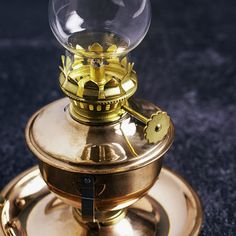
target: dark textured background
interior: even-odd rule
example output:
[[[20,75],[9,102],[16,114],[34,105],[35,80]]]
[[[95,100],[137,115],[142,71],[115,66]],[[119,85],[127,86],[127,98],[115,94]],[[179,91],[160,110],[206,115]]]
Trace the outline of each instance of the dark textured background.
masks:
[[[201,235],[236,235],[235,221],[236,215],[236,165],[235,161],[236,145],[236,126],[235,122],[236,112],[236,0],[153,0],[153,19],[150,31],[140,46],[132,53],[142,86],[138,95],[154,102],[168,111],[172,117],[176,126],[176,139],[172,149],[167,156],[165,164],[177,171],[187,179],[197,191],[201,197],[205,212],[205,221]],[[57,80],[59,57],[63,51],[58,45],[49,29],[47,15],[47,1],[23,0],[8,1],[3,0],[0,7],[0,155],[0,188],[4,186],[8,181],[22,171],[36,163],[36,159],[32,156],[25,146],[24,135],[25,124],[32,114],[42,106],[62,96],[59,90]]]

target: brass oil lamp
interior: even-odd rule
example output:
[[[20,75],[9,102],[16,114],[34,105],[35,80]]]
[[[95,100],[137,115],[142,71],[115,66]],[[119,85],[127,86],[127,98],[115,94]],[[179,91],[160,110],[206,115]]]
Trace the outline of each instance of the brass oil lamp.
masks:
[[[66,97],[50,104],[35,113],[28,123],[26,130],[26,140],[30,149],[39,160],[39,168],[35,167],[19,176],[3,190],[0,206],[1,218],[0,234],[20,236],[56,235],[61,236],[105,236],[198,235],[202,219],[201,205],[197,196],[190,186],[176,174],[162,167],[163,156],[171,146],[174,138],[174,127],[168,114],[151,103],[133,98],[138,86],[137,76],[127,54],[141,42],[148,30],[151,17],[149,0],[101,0],[51,0],[49,6],[49,16],[51,28],[59,42],[66,48],[66,53],[62,58],[60,69],[59,84]]]

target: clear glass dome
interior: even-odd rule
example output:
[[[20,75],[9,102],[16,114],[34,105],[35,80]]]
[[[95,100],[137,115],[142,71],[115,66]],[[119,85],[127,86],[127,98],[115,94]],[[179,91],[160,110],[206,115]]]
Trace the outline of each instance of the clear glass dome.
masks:
[[[49,7],[49,19],[52,30],[59,42],[68,50],[73,53],[78,54],[80,53],[82,48],[86,50],[95,43],[99,43],[103,48],[104,52],[113,45],[117,46],[116,54],[125,54],[133,49],[142,41],[148,30],[151,18],[150,4],[150,0],[50,0]]]

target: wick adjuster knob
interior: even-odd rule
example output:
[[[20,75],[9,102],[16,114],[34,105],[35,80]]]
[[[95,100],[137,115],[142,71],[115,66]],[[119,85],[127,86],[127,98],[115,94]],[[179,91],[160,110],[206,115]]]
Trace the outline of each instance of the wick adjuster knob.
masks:
[[[139,113],[128,106],[124,105],[123,108],[126,111],[134,117],[146,125],[144,129],[144,135],[149,144],[154,144],[162,140],[167,134],[170,127],[171,121],[170,123],[170,118],[166,112],[160,111],[155,112],[157,113],[152,114],[150,118],[148,118]]]

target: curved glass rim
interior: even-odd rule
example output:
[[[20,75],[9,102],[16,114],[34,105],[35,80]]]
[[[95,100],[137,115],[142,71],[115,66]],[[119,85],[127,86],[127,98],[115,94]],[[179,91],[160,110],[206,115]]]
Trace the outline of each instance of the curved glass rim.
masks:
[[[127,54],[131,51],[135,49],[143,40],[145,38],[150,27],[152,15],[151,8],[151,4],[149,0],[148,7],[148,12],[149,16],[148,23],[143,34],[131,47],[129,46],[126,48],[118,47],[118,50],[113,52],[104,51],[99,53],[93,52],[89,52],[79,44],[78,45],[80,48],[80,50],[70,46],[68,40],[69,36],[66,41],[68,42],[64,43],[56,32],[57,27],[50,17],[49,18],[49,24],[52,31],[55,37],[60,44],[68,51],[76,55],[86,57],[102,57],[100,58],[106,57],[104,58],[111,57],[118,57],[123,56]],[[49,3],[48,8],[48,12],[49,16],[50,14],[51,9],[49,8],[54,4],[50,3],[54,0],[50,0]],[[108,30],[112,33],[118,36],[122,36],[121,35],[114,31],[110,30]],[[74,33],[78,33],[86,31],[87,30],[83,30],[79,31]],[[55,9],[53,9],[54,13],[55,15]],[[104,32],[106,31],[104,28]]]

